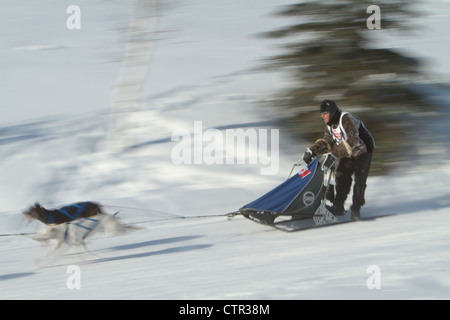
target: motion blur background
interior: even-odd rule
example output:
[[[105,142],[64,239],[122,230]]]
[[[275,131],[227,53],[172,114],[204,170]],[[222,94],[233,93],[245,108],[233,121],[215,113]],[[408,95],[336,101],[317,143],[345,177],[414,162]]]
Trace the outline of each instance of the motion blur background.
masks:
[[[449,96],[450,0],[390,1],[322,0],[2,0],[0,12],[0,205],[0,298],[165,299],[241,299],[388,298],[432,299],[449,297],[449,225],[450,191]],[[362,216],[396,212],[398,216],[364,223],[285,234],[237,216],[229,222],[223,214],[234,211],[284,182],[293,164],[325,129],[319,113],[320,101],[333,98],[343,110],[356,113],[375,136],[376,145]],[[67,290],[65,261],[77,264],[78,257],[68,254],[53,267],[36,270],[33,260],[47,251],[23,232],[35,233],[42,224],[24,224],[22,211],[37,201],[49,209],[84,200],[100,202],[110,214],[119,211],[121,219],[130,223],[144,222],[147,229],[119,238],[97,238],[89,249],[103,258],[83,265],[82,290]],[[174,164],[170,154],[178,142],[170,140],[174,131],[180,128],[192,133],[194,121],[201,121],[203,129],[279,129],[279,171],[271,175],[261,175],[262,164]],[[382,290],[368,290],[366,283],[370,264],[382,268]],[[374,15],[366,9],[378,5],[380,29],[369,29],[367,23]],[[80,29],[67,27],[76,21],[72,5],[79,7]],[[217,219],[174,219],[203,215],[222,215]]]
[[[279,54],[268,59],[267,67],[284,68],[292,79],[291,85],[281,90],[274,105],[287,115],[284,122],[295,134],[306,136],[313,140],[323,136],[323,122],[318,116],[318,106],[323,99],[334,99],[342,109],[353,112],[361,118],[373,134],[377,143],[372,174],[385,174],[394,162],[407,161],[421,153],[422,144],[427,145],[446,142],[435,139],[443,133],[430,120],[448,113],[448,97],[449,63],[445,57],[449,44],[448,32],[449,28],[450,7],[448,1],[340,1],[302,2],[284,7],[276,13],[293,24],[264,34],[267,39],[285,38],[286,42],[279,50]],[[373,27],[374,19],[378,20],[378,28]],[[370,5],[377,5],[376,11],[370,10]],[[366,15],[363,8],[368,8]]]
[[[345,0],[321,1],[189,1],[173,0],[135,1],[132,5],[127,1],[82,1],[38,2],[27,0],[18,2],[7,0],[3,5],[0,22],[3,41],[0,47],[2,75],[0,82],[2,112],[1,125],[11,125],[47,120],[49,116],[65,118],[98,110],[108,115],[108,140],[139,134],[135,118],[147,119],[142,111],[143,104],[147,115],[163,105],[165,110],[194,112],[191,107],[203,103],[206,109],[208,92],[196,97],[196,90],[213,91],[220,87],[224,95],[245,107],[250,104],[294,137],[310,143],[323,135],[324,127],[318,111],[321,99],[334,99],[342,109],[353,112],[363,120],[376,139],[377,147],[372,168],[372,175],[384,174],[394,166],[431,153],[443,156],[448,154],[447,131],[443,119],[448,119],[449,76],[450,64],[448,60],[450,2],[442,0],[398,1],[367,1]],[[71,14],[65,11],[72,3],[81,7],[81,30],[69,30],[65,25]],[[379,29],[368,29],[368,20],[375,16],[366,10],[373,4],[379,7]],[[222,113],[210,107],[209,119],[222,117]],[[225,86],[243,75],[247,76],[247,82]],[[122,148],[137,141],[131,142],[113,142]],[[11,127],[2,130],[11,134]]]

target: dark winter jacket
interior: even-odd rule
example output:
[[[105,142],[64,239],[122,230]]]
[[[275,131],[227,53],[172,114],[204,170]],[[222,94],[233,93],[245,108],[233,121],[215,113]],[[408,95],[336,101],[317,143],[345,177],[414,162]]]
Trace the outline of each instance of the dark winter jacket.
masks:
[[[330,152],[334,155],[339,158],[357,157],[362,154],[372,152],[375,148],[375,143],[373,137],[360,119],[350,113],[342,112],[338,108],[330,121],[326,126],[324,138],[317,141],[310,149],[314,155],[322,154],[326,152]]]

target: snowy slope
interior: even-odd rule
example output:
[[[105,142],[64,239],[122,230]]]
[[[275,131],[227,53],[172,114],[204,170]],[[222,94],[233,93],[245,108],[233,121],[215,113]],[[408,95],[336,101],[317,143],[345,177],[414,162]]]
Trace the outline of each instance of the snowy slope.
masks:
[[[32,240],[32,236],[0,236],[0,299],[380,299],[450,299],[449,251],[450,163],[446,133],[420,151],[433,156],[413,160],[388,177],[370,177],[366,204],[363,212],[366,216],[395,211],[399,216],[287,234],[237,217],[229,221],[222,215],[239,208],[282,182],[308,142],[293,141],[280,129],[279,170],[274,175],[261,175],[262,164],[174,164],[170,155],[176,143],[170,139],[175,129],[194,131],[194,121],[202,121],[203,129],[278,129],[269,111],[260,103],[287,80],[276,74],[255,74],[247,71],[274,48],[265,41],[251,37],[256,33],[269,30],[282,23],[268,14],[277,6],[291,1],[223,1],[213,4],[203,0],[160,3],[157,16],[149,15],[158,31],[148,30],[152,44],[144,82],[132,97],[137,104],[127,105],[115,95],[126,82],[119,75],[128,74],[121,59],[131,35],[124,30],[136,11],[125,1],[99,2],[77,1],[82,10],[82,30],[68,31],[65,26],[67,4],[55,6],[49,0],[24,8],[9,0],[7,23],[22,31],[2,44],[2,67],[11,80],[3,86],[2,105],[9,105],[0,127],[0,191],[2,202],[0,213],[0,234],[35,232],[43,227],[36,222],[25,226],[20,211],[37,201],[52,207],[83,200],[93,200],[104,204],[110,213],[119,210],[123,220],[146,228],[121,237],[98,236],[88,244],[95,257],[75,254],[76,248],[53,260],[40,261],[49,248]],[[126,115],[120,143],[122,149],[110,148],[112,114],[108,108],[115,103],[134,112]],[[68,265],[78,265],[81,271],[81,289],[67,289]],[[367,285],[372,265],[380,269],[381,288],[370,290]],[[435,121],[434,128],[444,127],[449,120],[448,111]],[[46,21],[42,29],[34,30],[39,16]],[[448,101],[448,93],[441,96]]]

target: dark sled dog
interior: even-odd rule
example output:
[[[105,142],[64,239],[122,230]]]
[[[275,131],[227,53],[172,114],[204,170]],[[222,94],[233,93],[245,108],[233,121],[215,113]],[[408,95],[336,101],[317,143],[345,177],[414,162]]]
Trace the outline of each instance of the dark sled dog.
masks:
[[[36,219],[47,225],[54,224],[60,224],[72,221],[78,219],[91,217],[103,214],[102,206],[100,204],[93,202],[81,202],[65,206],[59,209],[49,210],[45,208],[36,202],[35,205],[23,212],[27,220],[30,221]]]

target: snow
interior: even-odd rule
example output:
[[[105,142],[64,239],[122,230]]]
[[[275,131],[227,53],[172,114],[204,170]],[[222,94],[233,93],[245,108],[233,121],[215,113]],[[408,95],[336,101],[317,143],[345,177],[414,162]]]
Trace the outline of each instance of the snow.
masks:
[[[275,50],[270,42],[253,36],[286,23],[269,15],[278,6],[292,1],[221,1],[212,3],[204,0],[149,2],[158,8],[157,15],[140,7],[145,2],[135,1],[138,10],[127,1],[76,1],[81,10],[81,30],[68,30],[65,25],[69,3],[55,4],[50,0],[17,2],[6,0],[4,17],[0,21],[3,37],[0,60],[2,71],[1,96],[3,116],[0,120],[0,191],[2,202],[0,215],[0,299],[409,299],[450,299],[450,238],[447,230],[450,225],[450,166],[447,133],[441,129],[439,139],[417,149],[424,157],[413,159],[387,176],[369,178],[364,216],[395,212],[397,216],[369,221],[288,233],[257,224],[238,216],[230,220],[224,215],[250,202],[282,182],[309,142],[293,140],[280,128],[278,171],[272,175],[261,174],[262,162],[254,164],[174,164],[170,155],[177,142],[171,140],[174,130],[183,129],[193,134],[195,121],[202,121],[203,130],[218,128],[222,132],[227,129],[279,129],[264,101],[288,80],[276,73],[256,73],[248,71]],[[75,247],[54,259],[41,260],[49,249],[32,240],[32,235],[3,236],[7,234],[34,233],[43,227],[37,221],[26,225],[20,212],[37,201],[48,207],[55,207],[83,200],[99,201],[111,213],[118,211],[122,220],[146,228],[120,237],[97,236],[89,242],[90,257]],[[127,30],[130,17],[139,17],[140,8],[152,22],[140,39],[147,47],[136,46],[150,57],[135,60],[148,73],[136,75],[124,66],[127,41],[136,40]],[[80,289],[68,289],[68,266],[80,267]],[[429,127],[443,129],[450,119],[447,109]],[[380,288],[370,289],[372,270],[379,270]],[[440,72],[447,73],[448,67],[437,57]],[[431,8],[449,4],[430,0]],[[431,50],[423,55],[441,54],[446,50]],[[444,91],[438,97],[448,103],[448,93]],[[127,91],[128,79],[136,87]],[[404,42],[415,47],[414,38]],[[109,109],[115,102],[117,108],[111,113]],[[129,94],[127,100],[116,93]],[[112,119],[118,121],[118,127],[112,126]]]

